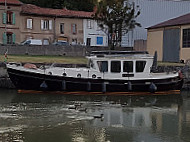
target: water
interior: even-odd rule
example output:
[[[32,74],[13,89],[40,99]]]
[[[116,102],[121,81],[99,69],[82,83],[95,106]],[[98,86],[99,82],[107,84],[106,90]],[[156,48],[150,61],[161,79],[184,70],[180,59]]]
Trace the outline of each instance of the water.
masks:
[[[0,142],[186,142],[190,141],[190,97],[190,92],[182,92],[182,96],[178,95],[164,96],[156,96],[148,97],[138,96],[134,97],[124,96],[79,96],[48,94],[18,94],[16,90],[0,90]],[[103,118],[94,118],[94,116],[101,116],[103,113]]]

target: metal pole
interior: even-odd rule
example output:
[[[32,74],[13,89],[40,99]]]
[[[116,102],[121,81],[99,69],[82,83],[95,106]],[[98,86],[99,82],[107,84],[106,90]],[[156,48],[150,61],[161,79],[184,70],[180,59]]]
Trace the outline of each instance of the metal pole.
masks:
[[[5,11],[6,15],[5,28],[5,33],[7,39],[7,0],[5,0]],[[7,40],[5,41],[7,42]],[[6,43],[6,44],[7,44],[8,43]]]

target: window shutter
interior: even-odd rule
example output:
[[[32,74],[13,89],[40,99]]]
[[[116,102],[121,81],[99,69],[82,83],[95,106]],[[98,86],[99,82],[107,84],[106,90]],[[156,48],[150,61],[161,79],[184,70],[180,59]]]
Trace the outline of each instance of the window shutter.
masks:
[[[6,24],[7,18],[7,14],[5,13],[3,13],[3,24]]]
[[[12,23],[14,26],[16,21],[15,17],[15,13],[13,11],[12,16]]]
[[[12,43],[15,44],[16,38],[16,36],[13,32],[12,37]]]
[[[43,31],[44,27],[44,20],[41,20],[41,28]]]
[[[26,24],[28,30],[30,27],[30,23],[28,18],[27,21],[27,26]]]
[[[3,33],[3,44],[7,44],[7,38],[6,33]]]
[[[30,29],[34,28],[33,27],[33,21],[34,20],[30,19]]]
[[[49,20],[49,30],[52,30],[52,20]]]

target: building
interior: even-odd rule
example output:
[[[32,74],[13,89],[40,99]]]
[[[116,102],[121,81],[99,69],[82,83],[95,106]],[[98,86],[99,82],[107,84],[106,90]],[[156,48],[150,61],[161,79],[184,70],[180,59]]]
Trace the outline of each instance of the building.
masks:
[[[0,0],[0,18],[3,19],[11,19],[9,15],[7,14],[8,17],[6,18],[4,12],[7,11],[7,13],[12,13],[12,22],[7,21],[7,23],[4,21],[0,22],[0,28],[3,29],[0,33],[0,43],[9,44],[18,44],[27,39],[40,39],[43,41],[43,45],[47,45],[52,43],[56,41],[63,40],[69,42],[70,44],[77,45],[75,44],[94,46],[108,46],[107,38],[107,34],[104,33],[98,28],[97,23],[92,16],[95,13],[93,12],[76,11],[64,9],[57,9],[43,8],[30,4],[24,4],[16,0],[7,0],[7,9],[4,0]],[[7,36],[4,34],[7,33]],[[2,39],[1,37],[2,34]],[[11,34],[11,39],[10,37]]]
[[[7,7],[5,10],[5,5],[4,0],[0,0],[0,43],[9,44],[14,44],[20,41],[20,33],[21,35],[20,28],[20,12],[22,8],[22,3],[20,1],[14,0],[7,0]]]
[[[145,43],[147,42],[142,42],[142,40],[147,40],[147,30],[146,28],[157,24],[158,23],[165,21],[169,19],[173,18],[189,13],[190,9],[190,1],[170,0],[129,0],[134,6],[136,8],[136,12],[138,10],[140,10],[141,13],[140,14],[137,18],[136,20],[141,24],[141,27],[137,27],[133,30],[131,30],[126,34],[123,37],[122,42],[122,46],[127,47],[133,47],[135,41],[140,41],[141,43]]]
[[[96,21],[92,19],[84,19],[83,21],[84,37],[85,41],[84,39],[84,44],[88,46],[108,46],[108,33],[106,33],[103,31],[102,30],[98,25],[97,21]]]
[[[81,44],[84,42],[83,39],[83,18],[91,18],[92,12],[74,11],[69,10],[65,9],[58,9],[42,8],[34,5],[28,4],[24,4],[22,7],[21,16],[23,26],[21,26],[21,32],[23,41],[24,40],[28,38],[42,39],[45,43],[51,43],[58,40],[62,40],[75,44]]]
[[[189,14],[183,15],[176,18],[171,19],[156,25],[149,27],[148,26],[148,31],[147,48],[150,54],[154,54],[155,51],[159,52],[158,53],[158,60],[163,61],[175,62],[179,62],[181,60],[186,61],[184,60],[190,59],[190,12]]]

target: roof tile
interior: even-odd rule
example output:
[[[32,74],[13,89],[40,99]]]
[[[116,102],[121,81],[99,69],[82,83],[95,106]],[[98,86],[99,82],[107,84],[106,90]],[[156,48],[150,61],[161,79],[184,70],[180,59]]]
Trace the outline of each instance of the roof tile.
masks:
[[[6,0],[6,2],[8,4],[20,5],[24,4],[18,0]],[[0,0],[0,4],[2,4],[3,3],[4,5],[5,1],[5,0]]]
[[[64,9],[57,9],[45,8],[39,7],[35,5],[29,4],[23,4],[22,7],[22,13],[25,14],[32,14],[39,15],[50,16],[65,17],[71,17],[86,18],[92,18],[92,14],[94,14],[94,12],[77,11],[76,11]]]

